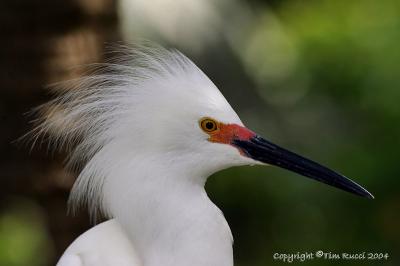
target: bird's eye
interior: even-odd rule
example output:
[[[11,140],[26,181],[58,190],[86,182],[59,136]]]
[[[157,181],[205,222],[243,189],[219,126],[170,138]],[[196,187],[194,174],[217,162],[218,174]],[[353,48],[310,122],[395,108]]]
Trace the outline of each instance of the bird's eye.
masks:
[[[202,130],[208,133],[218,130],[218,125],[216,121],[210,118],[202,118],[199,123]]]

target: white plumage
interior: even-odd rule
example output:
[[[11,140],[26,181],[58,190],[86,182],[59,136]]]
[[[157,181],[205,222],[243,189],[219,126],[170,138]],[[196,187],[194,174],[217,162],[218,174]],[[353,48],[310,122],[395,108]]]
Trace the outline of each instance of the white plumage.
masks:
[[[100,212],[111,220],[94,227],[75,240],[65,252],[57,265],[64,266],[106,266],[110,265],[155,266],[233,266],[231,231],[221,212],[208,198],[204,188],[207,177],[217,171],[231,166],[268,163],[282,167],[363,196],[371,195],[353,182],[334,172],[302,157],[289,152],[263,139],[244,127],[237,115],[213,83],[187,58],[177,51],[154,47],[141,47],[133,48],[120,47],[120,56],[109,63],[100,65],[87,77],[65,83],[57,87],[60,93],[56,99],[39,108],[40,118],[32,134],[35,143],[43,136],[49,136],[49,142],[52,148],[66,148],[70,150],[69,164],[73,167],[81,164],[82,169],[71,193],[70,203],[73,210],[83,205],[87,206],[93,218]]]
[[[141,261],[140,265],[153,266],[206,265],[232,265],[231,233],[221,213],[208,198],[204,190],[205,179],[215,171],[237,164],[244,164],[252,160],[241,156],[235,148],[206,142],[207,135],[199,129],[198,118],[209,116],[223,121],[241,124],[239,118],[212,82],[187,58],[177,51],[169,51],[159,47],[142,47],[132,49],[121,47],[122,56],[110,63],[104,64],[89,76],[62,84],[61,93],[56,99],[40,108],[42,118],[33,132],[36,139],[48,133],[51,142],[56,148],[73,147],[69,162],[72,166],[83,161],[85,165],[72,189],[70,203],[73,209],[86,204],[93,217],[100,211],[114,220],[97,226],[78,238],[66,252],[60,261],[59,265],[126,265],[112,263],[113,259],[127,257],[126,266],[131,259],[127,252],[123,257],[114,255],[127,250],[128,243],[133,242],[140,255],[135,261]],[[211,238],[222,244],[220,249],[204,240]],[[221,258],[212,258],[211,253]]]

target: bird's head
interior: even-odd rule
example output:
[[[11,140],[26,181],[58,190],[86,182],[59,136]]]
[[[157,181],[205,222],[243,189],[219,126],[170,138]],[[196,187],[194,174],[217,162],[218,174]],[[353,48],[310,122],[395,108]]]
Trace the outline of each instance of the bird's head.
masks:
[[[49,132],[54,144],[61,146],[74,146],[71,155],[71,162],[75,163],[84,160],[86,164],[82,171],[73,191],[77,198],[92,198],[86,194],[98,194],[105,179],[109,178],[113,168],[118,169],[120,162],[130,160],[139,167],[144,157],[155,167],[160,164],[173,168],[181,165],[195,172],[201,171],[203,176],[231,166],[254,164],[274,165],[353,193],[359,195],[372,198],[371,194],[353,181],[321,165],[278,146],[245,127],[233,109],[209,78],[180,52],[151,47],[141,47],[136,49],[122,48],[123,56],[115,61],[102,65],[100,69],[84,78],[64,84],[61,88],[59,97],[41,108],[42,118],[33,133],[37,137]]]

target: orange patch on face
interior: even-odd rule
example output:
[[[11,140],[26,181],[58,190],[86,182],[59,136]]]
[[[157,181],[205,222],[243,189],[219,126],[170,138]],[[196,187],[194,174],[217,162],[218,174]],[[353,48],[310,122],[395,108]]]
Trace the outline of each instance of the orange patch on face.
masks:
[[[244,127],[240,126],[236,124],[226,124],[218,122],[218,129],[212,132],[207,133],[210,135],[209,141],[214,142],[227,144],[231,144],[234,139],[244,140],[248,140],[256,135],[255,133],[248,129]]]

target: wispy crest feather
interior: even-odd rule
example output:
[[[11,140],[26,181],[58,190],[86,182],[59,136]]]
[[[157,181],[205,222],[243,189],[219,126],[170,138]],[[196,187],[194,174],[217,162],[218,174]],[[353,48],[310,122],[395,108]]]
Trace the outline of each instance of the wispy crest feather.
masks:
[[[102,186],[107,174],[107,164],[103,169],[99,169],[98,165],[110,163],[98,155],[120,135],[131,116],[136,104],[145,99],[146,90],[166,82],[183,77],[189,78],[201,79],[211,83],[205,75],[187,58],[179,52],[174,50],[168,50],[152,45],[131,47],[117,46],[118,55],[106,63],[93,65],[91,73],[81,78],[61,83],[55,86],[56,98],[36,110],[39,116],[34,129],[29,134],[34,144],[47,139],[51,149],[69,149],[68,165],[73,168],[83,163],[83,169],[73,187],[69,201],[72,212],[82,205],[87,206],[94,220],[99,211],[106,212],[102,205]]]

